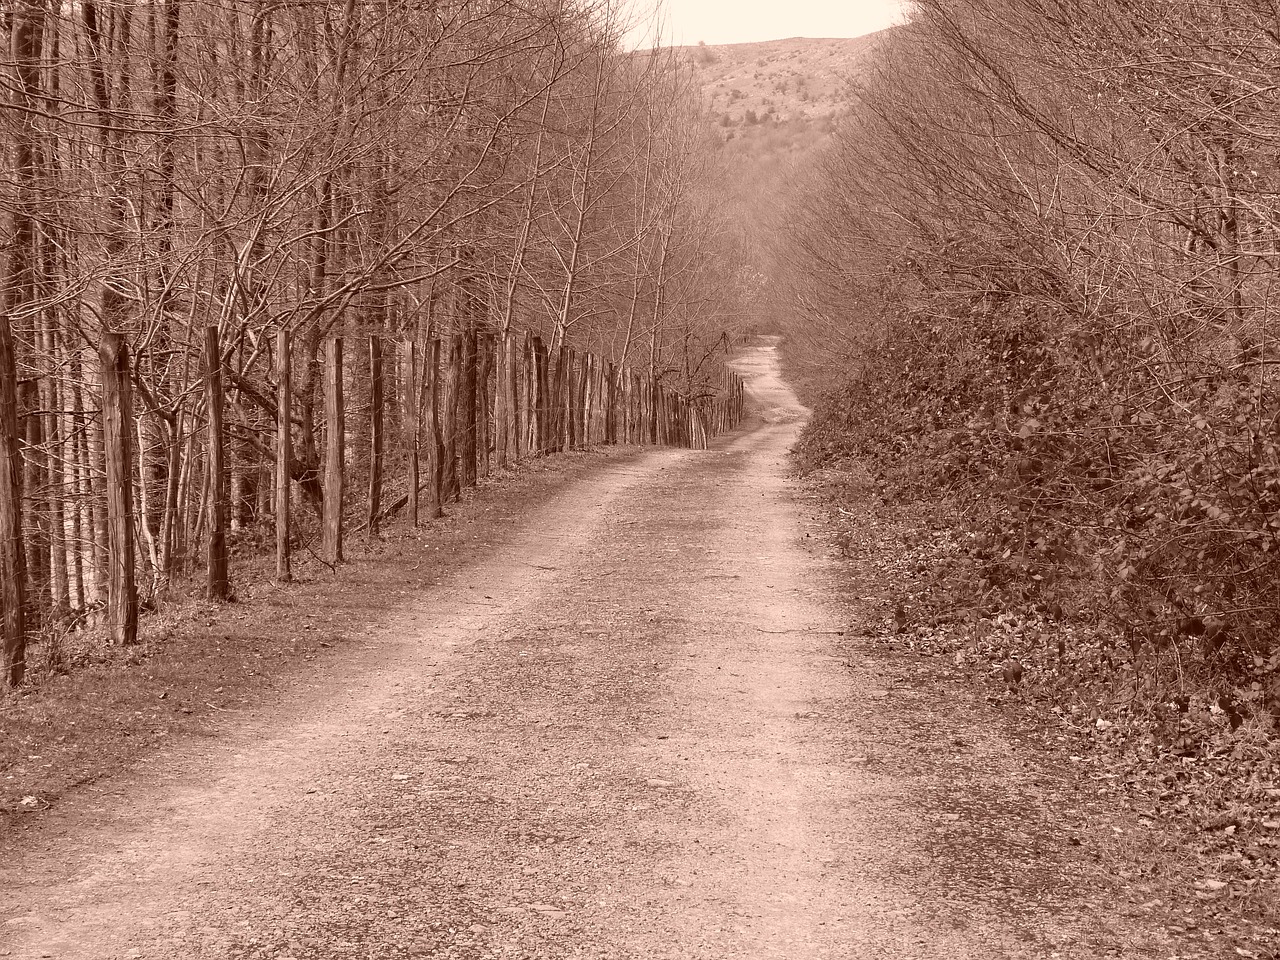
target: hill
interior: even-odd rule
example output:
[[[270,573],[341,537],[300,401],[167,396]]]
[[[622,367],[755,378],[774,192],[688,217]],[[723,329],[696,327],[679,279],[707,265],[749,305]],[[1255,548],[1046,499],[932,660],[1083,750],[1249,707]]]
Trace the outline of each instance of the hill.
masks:
[[[853,39],[794,38],[755,43],[682,47],[701,84],[706,109],[721,143],[727,176],[718,185],[718,201],[736,227],[752,262],[748,268],[763,282],[752,306],[754,323],[762,330],[779,330],[779,310],[769,302],[780,251],[776,248],[786,193],[801,176],[812,155],[826,142],[849,103],[848,86],[868,76],[875,54],[895,27]]]
[[[799,142],[822,137],[829,132],[847,102],[846,87],[866,75],[872,54],[891,31],[887,30],[851,39],[793,38],[766,42],[709,46],[704,44],[684,48],[700,79],[710,119],[727,143],[737,139],[759,140],[762,128],[788,128]]]

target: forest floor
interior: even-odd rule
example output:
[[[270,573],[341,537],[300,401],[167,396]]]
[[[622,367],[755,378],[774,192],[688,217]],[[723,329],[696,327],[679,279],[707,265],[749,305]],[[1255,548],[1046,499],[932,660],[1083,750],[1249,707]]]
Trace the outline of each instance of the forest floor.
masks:
[[[263,587],[224,609],[197,605],[130,662],[99,663],[4,703],[0,851],[0,956],[28,958],[726,958],[1265,957],[1274,937],[1242,910],[1219,922],[1189,875],[1150,868],[1149,828],[1120,804],[1099,803],[1091,780],[1052,739],[1027,735],[1037,721],[948,678],[931,660],[869,640],[895,586],[873,556],[892,541],[881,528],[834,548],[817,491],[792,479],[787,454],[806,412],[778,376],[775,345],[765,340],[742,360],[754,406],[748,424],[707,451],[616,451],[572,457],[487,489],[442,524],[401,536],[336,572],[290,587]]]

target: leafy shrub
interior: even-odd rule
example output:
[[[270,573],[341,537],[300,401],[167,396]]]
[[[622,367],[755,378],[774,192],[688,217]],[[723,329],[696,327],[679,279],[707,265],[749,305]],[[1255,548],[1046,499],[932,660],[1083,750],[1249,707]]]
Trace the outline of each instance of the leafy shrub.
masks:
[[[1244,363],[1202,355],[1176,355],[1152,337],[1102,318],[1067,317],[1058,309],[983,296],[892,316],[845,381],[818,405],[797,450],[803,466],[814,469],[856,459],[876,465],[887,496],[946,501],[967,532],[967,581],[950,585],[949,604],[997,603],[1008,608],[1074,608],[1105,620],[1137,660],[1145,654],[1174,659],[1181,681],[1208,685],[1225,680],[1239,708],[1280,719],[1280,397],[1269,385],[1261,357]]]

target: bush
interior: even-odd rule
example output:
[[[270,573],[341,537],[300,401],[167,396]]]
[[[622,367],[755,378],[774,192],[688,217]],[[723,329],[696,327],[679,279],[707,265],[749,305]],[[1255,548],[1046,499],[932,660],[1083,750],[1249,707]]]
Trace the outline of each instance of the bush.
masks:
[[[848,379],[819,403],[797,449],[802,465],[810,469],[855,459],[874,464],[889,496],[947,501],[966,530],[972,578],[964,597],[953,583],[949,603],[991,602],[1016,610],[1068,606],[1103,618],[1133,654],[1173,655],[1189,680],[1229,679],[1244,704],[1280,719],[1280,449],[1274,428],[1280,421],[1280,398],[1267,384],[1263,362],[1230,365],[1207,358],[1159,358],[1152,340],[1041,309],[983,298],[941,313],[905,313],[890,319]]]

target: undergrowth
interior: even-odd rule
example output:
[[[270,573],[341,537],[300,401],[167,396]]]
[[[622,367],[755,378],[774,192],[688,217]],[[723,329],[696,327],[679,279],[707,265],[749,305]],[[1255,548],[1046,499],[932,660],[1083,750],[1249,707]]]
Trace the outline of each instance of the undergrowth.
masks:
[[[1217,863],[1206,882],[1275,883],[1280,852],[1280,472],[1276,427],[1280,405],[1258,354],[1179,354],[1120,327],[981,299],[939,310],[904,312],[886,322],[883,335],[818,405],[796,451],[801,468],[822,483],[849,531],[871,514],[893,515],[900,540],[883,548],[896,594],[874,639],[954,661],[954,669],[999,692],[1036,700],[1102,773],[1127,785],[1154,823],[1175,823]]]
[[[1105,808],[1134,820],[1145,837],[1134,868],[1143,876],[1169,876],[1194,908],[1196,922],[1219,939],[1242,936],[1240,957],[1273,957],[1246,945],[1272,938],[1280,920],[1280,743],[1255,718],[1234,718],[1209,687],[1194,687],[1173,647],[1134,653],[1102,618],[1048,604],[1002,603],[993,593],[979,594],[972,534],[953,495],[905,497],[859,461],[845,460],[840,465],[812,469],[806,480],[826,507],[827,526],[839,552],[887,586],[881,619],[857,623],[855,634],[888,652],[924,658],[933,665],[926,675],[963,680],[1007,716],[1018,736],[1040,743],[1077,772],[1083,789]]]
[[[858,462],[875,464],[874,479],[885,498],[914,500],[945,516],[957,539],[931,569],[931,605],[916,615],[977,623],[997,615],[1088,625],[1102,639],[1095,654],[1046,641],[1059,662],[1104,675],[1130,671],[1139,700],[1155,703],[1210,697],[1237,727],[1247,724],[1268,736],[1280,731],[1280,400],[1266,380],[1266,364],[1157,350],[1151,340],[1116,332],[1023,308],[1000,310],[983,300],[946,316],[899,316],[850,377],[821,401],[797,451],[804,469]]]

